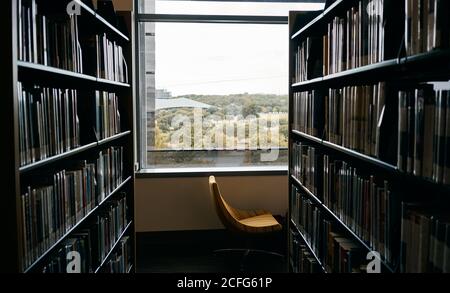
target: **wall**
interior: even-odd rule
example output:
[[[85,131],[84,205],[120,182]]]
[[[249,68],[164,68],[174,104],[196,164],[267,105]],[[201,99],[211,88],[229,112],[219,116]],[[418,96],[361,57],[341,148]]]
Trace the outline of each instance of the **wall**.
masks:
[[[133,5],[133,1],[135,0],[113,0],[115,10],[118,11],[132,11]]]
[[[213,204],[210,199],[208,177],[191,177],[189,178],[166,178],[136,179],[135,192],[135,208],[136,232],[178,231],[183,230],[196,230],[219,229],[223,228],[215,212]],[[230,204],[240,209],[266,209],[275,214],[285,215],[288,208],[288,181],[287,176],[230,176],[228,177],[216,177],[223,195]]]
[[[132,11],[133,9],[133,4],[134,0],[113,0],[114,7],[116,11]],[[97,0],[93,0],[94,7],[97,7]]]

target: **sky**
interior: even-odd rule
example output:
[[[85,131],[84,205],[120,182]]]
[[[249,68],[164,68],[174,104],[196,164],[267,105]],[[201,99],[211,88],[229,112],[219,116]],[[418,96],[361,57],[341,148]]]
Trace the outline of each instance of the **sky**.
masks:
[[[175,96],[191,94],[218,95],[245,93],[266,93],[283,95],[288,93],[288,25],[222,24],[175,23],[156,23],[156,88],[169,90]],[[287,15],[288,8],[284,5],[268,3],[216,3],[197,1],[190,1],[189,4],[175,5],[177,1],[157,1],[156,13],[216,14],[275,15]],[[301,4],[302,10],[319,10],[323,5],[311,4]]]

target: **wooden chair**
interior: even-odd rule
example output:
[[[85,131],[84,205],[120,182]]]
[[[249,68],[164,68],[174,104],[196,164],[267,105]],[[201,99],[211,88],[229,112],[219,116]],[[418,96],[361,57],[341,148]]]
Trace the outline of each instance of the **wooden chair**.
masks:
[[[282,226],[274,217],[270,212],[263,210],[243,210],[235,208],[228,204],[222,195],[214,176],[210,176],[209,181],[210,193],[213,199],[216,211],[219,218],[225,227],[230,231],[245,237],[246,236],[247,244],[252,236],[265,235],[283,231]],[[248,248],[228,249],[224,249],[216,250],[215,253],[238,252],[243,252],[243,257],[241,263],[241,270],[243,270],[246,259],[250,253],[258,253],[271,255],[284,258],[284,256],[278,253],[259,249],[253,249],[246,247]]]

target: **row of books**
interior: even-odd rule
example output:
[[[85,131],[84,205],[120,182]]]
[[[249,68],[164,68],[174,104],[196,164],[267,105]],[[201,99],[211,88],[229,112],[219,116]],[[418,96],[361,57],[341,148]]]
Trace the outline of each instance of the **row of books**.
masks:
[[[97,77],[124,83],[128,83],[128,69],[123,50],[122,46],[118,45],[115,41],[110,41],[105,33],[104,35],[96,35],[96,42],[97,64]]]
[[[95,105],[94,109],[95,125],[96,134],[98,139],[105,139],[121,132],[121,125],[119,108],[118,97],[115,93],[111,93],[100,91],[95,91]]]
[[[347,237],[341,233],[337,232],[333,232],[332,227],[330,223],[324,223],[324,235],[327,235],[325,248],[327,252],[323,261],[323,263],[327,271],[335,273],[367,273],[367,269],[368,259],[366,261],[367,251],[357,243]]]
[[[91,273],[96,271],[116,242],[119,241],[118,250],[127,250],[126,246],[130,238],[126,236],[121,239],[119,237],[125,229],[127,221],[126,193],[120,193],[118,198],[109,202],[107,207],[102,211],[101,215],[95,217],[84,226],[72,234],[50,258],[46,265],[42,268],[42,272],[47,273]],[[126,251],[125,255],[130,255]]]
[[[344,15],[334,17],[328,25],[326,33],[321,40],[312,36],[299,44],[294,56],[295,67],[294,76],[294,83],[312,79],[317,76],[315,72],[318,64],[322,65],[322,71],[319,76],[324,76],[363,66],[377,63],[385,60],[387,46],[393,42],[386,37],[386,30],[396,30],[405,36],[406,55],[410,56],[430,51],[437,48],[447,48],[450,44],[450,35],[448,15],[450,8],[448,1],[444,0],[404,0],[404,9],[399,5],[394,5],[390,1],[380,0],[375,1],[367,0],[360,0],[357,5],[348,10]],[[405,22],[394,25],[396,13],[405,15]],[[318,48],[322,48],[322,56],[314,55]],[[401,48],[389,48],[390,51],[398,52]],[[388,16],[394,19],[388,21]],[[402,15],[397,19],[403,19]],[[390,27],[386,28],[388,22]]]
[[[440,209],[427,207],[422,204],[403,203],[402,208],[401,236],[400,271],[404,273],[450,273],[450,222],[447,211]]]
[[[64,242],[51,257],[46,265],[42,266],[41,272],[46,274],[65,273],[92,273],[92,261],[89,254],[94,244],[89,238],[80,233],[81,234],[73,234],[72,238],[67,239]]]
[[[54,67],[79,73],[95,74],[97,78],[101,78],[119,82],[128,83],[128,67],[125,58],[122,46],[118,44],[114,41],[110,41],[106,33],[102,35],[95,35],[95,40],[91,40],[87,37],[80,38],[79,31],[80,22],[79,18],[76,14],[68,15],[64,9],[59,13],[42,13],[38,6],[39,0],[18,0],[18,58],[22,61],[36,63]],[[90,45],[91,42],[95,42],[95,46]],[[96,55],[92,58],[90,55]]]
[[[99,257],[101,261],[105,259],[109,252],[115,244],[119,239],[127,224],[127,213],[126,198],[124,197],[119,201],[113,203],[115,204],[110,204],[103,212],[99,214],[98,218],[99,236],[98,242],[99,246]]]
[[[369,0],[361,0],[357,7],[353,7],[347,11],[345,17],[340,17],[336,16],[328,26],[327,34],[323,38],[323,76],[379,62],[384,60],[385,31],[384,0],[371,1]]]
[[[299,44],[294,54],[294,78],[293,83],[296,83],[312,79],[318,77],[322,76],[322,67],[323,69],[322,61],[323,61],[320,55],[321,49],[321,40],[315,37],[309,36],[306,40]]]
[[[315,259],[314,255],[318,258],[326,272],[341,273],[359,273],[363,272],[366,251],[359,244],[339,233],[336,233],[331,222],[321,212],[307,197],[294,187],[291,200],[292,207],[291,212],[295,212],[291,216],[292,221],[296,224],[298,231],[294,232],[290,244],[290,248],[292,258],[291,263],[295,270],[301,272],[320,272],[322,269],[319,262]],[[313,250],[314,256],[309,250],[308,245]],[[299,237],[300,233],[304,237]]]
[[[331,211],[370,247],[375,251],[379,252],[382,257],[390,263],[394,263],[395,247],[397,242],[395,236],[398,234],[395,227],[398,225],[398,216],[399,203],[386,180],[378,180],[372,175],[361,174],[357,169],[351,166],[346,162],[333,159],[326,155],[323,155],[323,183],[324,189],[323,202]]]
[[[124,158],[123,151],[123,147],[111,147],[99,153],[99,156],[96,161],[97,171],[96,175],[97,191],[97,195],[100,202],[104,200],[113,190],[123,182],[124,178],[124,169],[123,162]]]
[[[330,89],[328,94],[324,99],[317,91],[303,92],[294,94],[294,100],[293,104],[294,112],[293,128],[301,132],[318,137],[322,137],[329,142],[343,146],[374,157],[380,157],[380,144],[381,126],[385,112],[386,86],[383,81],[375,85],[361,86],[352,86],[339,89]]]
[[[291,198],[291,219],[295,224],[300,233],[303,235],[304,239],[312,249],[315,254],[319,259],[323,259],[323,237],[321,237],[322,228],[321,226],[324,220],[324,218],[319,208],[315,206],[313,202],[305,195],[300,192],[297,188],[293,187]]]
[[[293,110],[294,114],[293,121],[293,129],[317,137],[322,137],[324,117],[324,100],[322,96],[317,91],[313,90],[308,92],[299,92],[293,94]]]
[[[293,273],[322,273],[322,271],[319,262],[316,260],[302,240],[298,233],[292,230],[289,236],[289,240],[290,262]]]
[[[429,179],[437,183],[450,184],[450,155],[449,151],[450,145],[450,91],[435,90],[428,84],[414,90],[399,92],[398,125],[398,148],[397,167],[402,171]]]
[[[20,154],[20,162],[22,166],[60,154],[80,146],[80,126],[78,114],[78,90],[49,88],[36,86],[26,87],[19,81],[18,89]]]
[[[310,191],[318,198],[345,224],[370,247],[378,252],[390,263],[394,262],[395,233],[394,229],[399,217],[394,211],[398,211],[399,202],[393,193],[387,181],[379,181],[373,176],[369,174],[362,174],[355,168],[344,161],[334,160],[327,155],[322,155],[313,147],[300,143],[294,143],[292,156],[293,160],[291,173],[296,178]],[[292,215],[296,215],[295,210]]]
[[[322,173],[320,173],[320,168],[319,164],[321,163],[322,157],[316,149],[300,142],[294,142],[292,146],[291,161],[291,174],[303,184],[307,189],[320,198],[321,196],[318,187],[322,186],[321,185]]]
[[[124,236],[120,241],[119,246],[116,252],[112,255],[110,260],[105,266],[103,273],[116,273],[123,274],[128,273],[131,267],[132,253],[131,246],[131,242],[129,236]]]
[[[448,15],[450,11],[450,6],[447,0],[405,0],[405,40],[406,52],[408,56],[414,55],[430,51],[436,48],[448,47],[449,43],[450,35]]]
[[[37,63],[55,67],[80,73],[83,73],[83,63],[82,50],[79,42],[78,29],[78,18],[76,14],[70,16],[66,14],[56,15],[44,15],[39,11],[38,0],[18,0],[18,58],[22,61]]]
[[[384,81],[375,85],[361,86],[352,86],[339,89],[330,89],[329,94],[325,101],[325,120],[324,124],[326,129],[325,135],[325,139],[331,142],[357,151],[375,157],[379,157],[380,153],[380,145],[381,125],[384,117],[386,93],[386,87]]]
[[[111,148],[100,153],[97,164],[82,161],[75,165],[73,169],[60,171],[48,178],[47,183],[39,187],[33,187],[29,186],[21,196],[22,236],[24,240],[23,253],[24,257],[23,267],[28,267],[86,215],[104,200],[106,192],[110,192],[122,182],[123,175],[122,162],[122,148]]]

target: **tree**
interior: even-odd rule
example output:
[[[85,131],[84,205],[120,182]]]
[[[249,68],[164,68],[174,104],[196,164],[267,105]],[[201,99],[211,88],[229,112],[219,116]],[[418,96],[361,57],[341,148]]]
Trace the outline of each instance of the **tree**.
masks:
[[[256,104],[252,101],[246,101],[243,108],[243,114],[244,118],[250,115],[258,116],[258,108]]]

